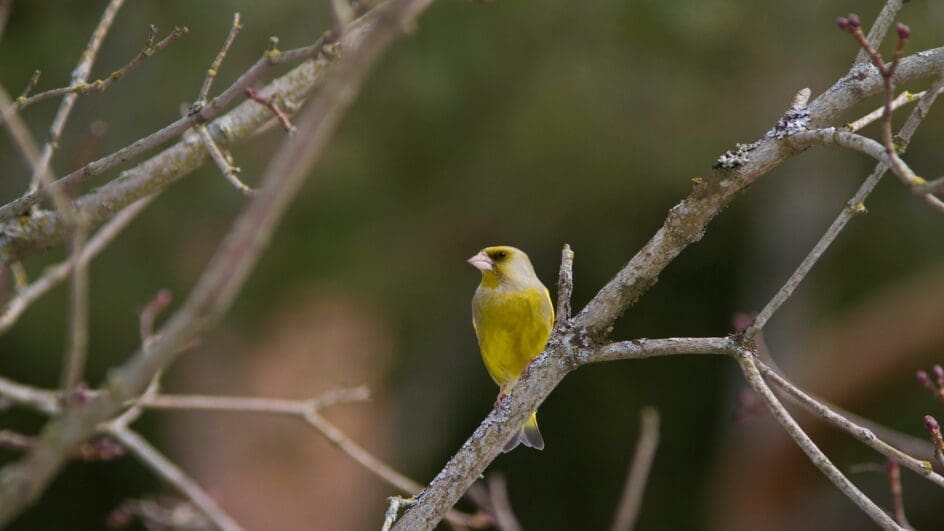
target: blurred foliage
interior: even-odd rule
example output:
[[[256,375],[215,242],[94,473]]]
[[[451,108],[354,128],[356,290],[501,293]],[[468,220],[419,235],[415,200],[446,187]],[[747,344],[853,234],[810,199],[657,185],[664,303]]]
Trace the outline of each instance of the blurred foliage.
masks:
[[[376,393],[395,413],[390,463],[423,483],[433,475],[487,412],[497,391],[482,368],[469,320],[469,301],[479,278],[463,261],[485,245],[507,243],[526,249],[545,283],[554,285],[561,244],[568,242],[576,249],[575,306],[579,308],[659,227],[667,211],[730,145],[762,136],[802,86],[819,93],[845,72],[856,52],[853,41],[833,28],[833,17],[856,8],[868,22],[882,2],[817,1],[769,2],[706,0],[697,3],[624,0],[519,2],[500,0],[492,3],[438,2],[422,20],[418,32],[395,48],[374,73],[221,329],[205,337],[193,357],[227,337],[232,364],[250,353],[244,344],[267,345],[262,324],[304,292],[347,293],[383,316],[392,332],[394,367]],[[662,413],[663,436],[638,529],[707,529],[719,526],[717,476],[740,463],[723,455],[732,433],[752,428],[734,426],[734,394],[743,386],[731,363],[720,359],[677,358],[587,367],[570,376],[540,409],[545,452],[515,451],[492,465],[506,473],[516,513],[528,529],[602,529],[609,524],[634,444],[640,406],[653,403]],[[757,311],[802,258],[873,165],[852,153],[822,150],[796,158],[768,175],[713,223],[706,236],[666,269],[659,282],[617,325],[614,338],[726,334],[735,311]],[[101,77],[137,52],[149,22],[163,34],[175,25],[190,27],[190,34],[104,94],[81,97],[52,165],[59,176],[81,164],[79,150],[94,119],[108,125],[94,156],[106,154],[176,119],[181,103],[192,101],[236,9],[242,12],[244,27],[214,86],[219,91],[260,55],[270,35],[279,35],[282,49],[308,44],[332,24],[326,2],[134,1],[122,10],[93,71]],[[246,199],[228,185],[214,166],[208,165],[174,185],[94,264],[90,377],[94,383],[138,345],[136,311],[161,287],[183,298]],[[853,222],[783,311],[803,332],[789,331],[779,313],[769,327],[790,357],[785,366],[802,364],[805,340],[873,293],[943,261],[944,222],[889,179],[868,202],[870,215]],[[19,0],[0,47],[0,82],[15,95],[37,67],[43,70],[40,90],[64,84],[105,2]],[[95,529],[121,500],[164,488],[128,458],[109,464],[69,466],[41,502],[14,525],[14,529]],[[14,330],[0,338],[1,374],[35,385],[54,386],[64,345],[66,289],[61,288],[29,310]],[[913,369],[944,357],[939,346],[899,365],[869,400],[848,406],[920,437],[920,415],[933,406],[910,381]],[[805,463],[795,471],[820,498],[814,514],[831,529],[860,529],[864,518]],[[907,3],[901,19],[912,26],[911,50],[939,46],[944,13],[940,3],[918,0]],[[910,146],[909,159],[919,172],[940,173],[941,109],[935,109]],[[942,516],[932,490],[906,473],[906,500],[913,525],[929,529]],[[248,182],[260,174],[283,134],[277,130],[232,151]],[[0,144],[0,195],[11,200],[23,191],[28,170],[5,136]],[[842,467],[876,457],[829,431],[819,433]],[[47,101],[23,114],[40,141],[57,104]],[[41,424],[31,413],[5,412],[2,425],[33,433]],[[382,520],[383,496],[351,501],[373,526]],[[147,416],[142,428],[159,445],[173,436]],[[871,477],[863,485],[881,504],[888,504],[884,482]],[[26,262],[33,276],[64,252],[57,250]],[[213,381],[211,371],[189,382]],[[168,375],[171,390],[181,369]]]

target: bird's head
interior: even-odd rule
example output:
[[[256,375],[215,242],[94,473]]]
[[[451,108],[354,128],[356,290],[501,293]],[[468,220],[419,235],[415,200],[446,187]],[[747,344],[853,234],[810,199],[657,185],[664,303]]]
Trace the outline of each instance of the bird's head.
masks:
[[[467,260],[472,266],[480,270],[482,274],[482,285],[489,287],[493,287],[499,284],[527,284],[537,279],[531,263],[526,253],[514,247],[508,246],[491,246],[483,249],[477,254]]]

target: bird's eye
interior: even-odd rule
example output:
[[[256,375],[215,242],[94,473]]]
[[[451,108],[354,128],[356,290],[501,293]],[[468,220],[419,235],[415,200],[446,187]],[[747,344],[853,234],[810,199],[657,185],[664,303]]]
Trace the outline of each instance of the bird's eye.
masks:
[[[494,252],[493,258],[497,260],[499,260],[503,259],[507,256],[507,252],[505,251],[499,251],[495,253]]]

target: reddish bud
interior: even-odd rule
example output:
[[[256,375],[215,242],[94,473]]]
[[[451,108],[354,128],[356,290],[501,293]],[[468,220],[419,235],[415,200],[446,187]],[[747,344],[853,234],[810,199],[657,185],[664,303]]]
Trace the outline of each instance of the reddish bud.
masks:
[[[160,289],[155,298],[155,303],[161,307],[165,307],[172,302],[172,295],[170,291],[166,289]]]
[[[910,28],[906,25],[899,22],[896,27],[897,34],[900,40],[904,40],[910,38]]]
[[[925,415],[924,421],[926,428],[930,431],[935,431],[939,430],[939,425],[935,418],[930,415]]]
[[[131,524],[134,517],[133,511],[126,505],[122,505],[107,515],[105,522],[106,527],[114,529],[126,527]]]
[[[84,405],[91,401],[94,396],[94,394],[84,382],[80,382],[72,392],[70,397],[73,404],[80,405]]]
[[[848,30],[850,26],[849,21],[846,17],[844,17],[840,16],[836,18],[836,24],[840,30]]]
[[[916,378],[922,386],[929,388],[931,387],[931,381],[926,371],[922,370],[918,370],[916,373]]]
[[[938,385],[944,385],[944,369],[940,364],[936,364],[931,368],[935,376],[936,382],[937,380]]]
[[[858,28],[862,25],[859,16],[854,13],[850,13],[847,18],[849,25],[849,27],[854,28]]]
[[[104,437],[96,440],[91,443],[92,447],[93,458],[98,460],[107,461],[113,460],[123,456],[125,452],[125,448],[116,441],[109,437]]]

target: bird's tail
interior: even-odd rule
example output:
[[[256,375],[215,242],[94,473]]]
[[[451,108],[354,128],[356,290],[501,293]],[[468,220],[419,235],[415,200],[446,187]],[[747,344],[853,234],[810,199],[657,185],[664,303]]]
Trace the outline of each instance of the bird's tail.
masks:
[[[502,450],[506,453],[512,450],[520,444],[539,450],[544,450],[544,440],[539,430],[535,412],[533,412],[529,419],[515,435],[509,441]]]

